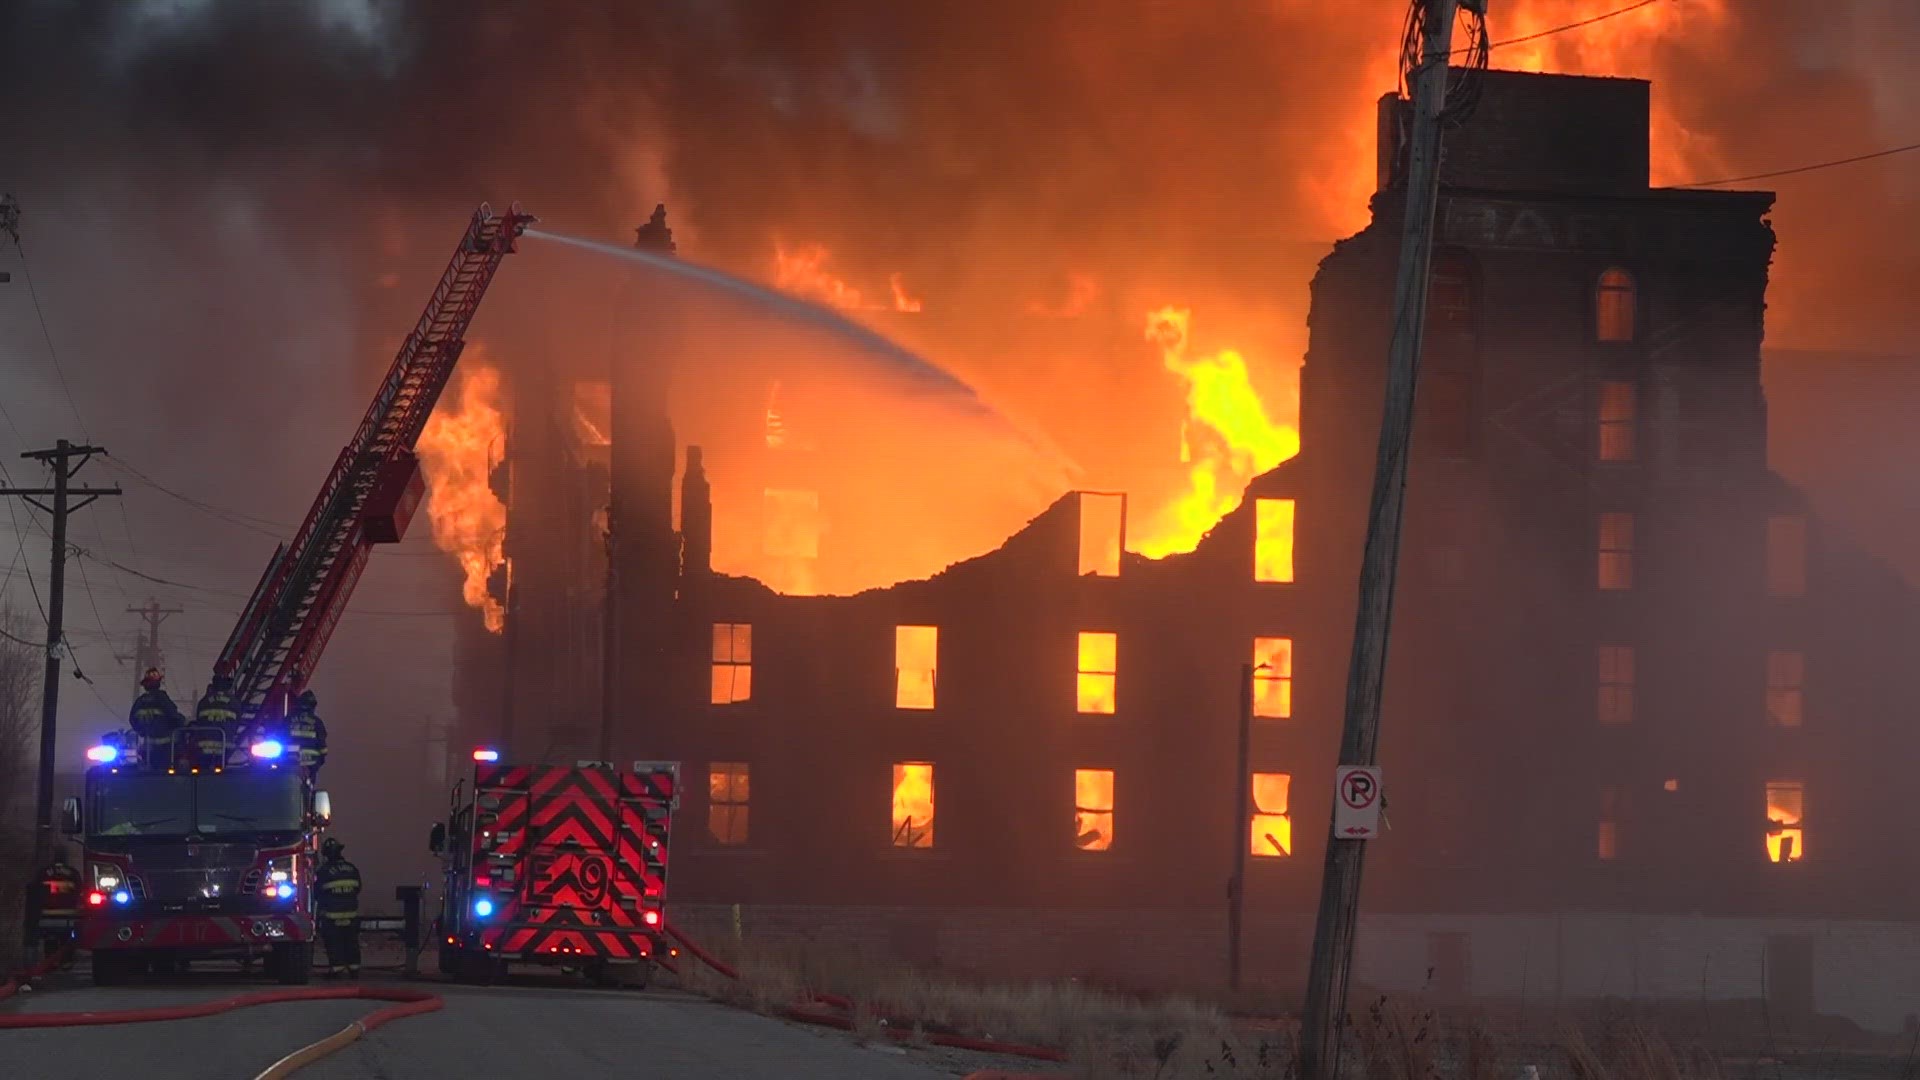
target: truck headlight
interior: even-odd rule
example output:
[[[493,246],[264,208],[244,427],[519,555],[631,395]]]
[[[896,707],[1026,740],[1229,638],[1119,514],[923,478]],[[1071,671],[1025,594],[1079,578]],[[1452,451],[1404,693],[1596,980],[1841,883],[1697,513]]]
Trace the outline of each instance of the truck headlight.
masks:
[[[122,872],[119,867],[110,864],[92,863],[88,865],[93,888],[97,891],[110,894],[121,887],[124,883]]]
[[[297,882],[297,856],[287,855],[269,860],[266,873],[260,883],[260,892],[265,895],[285,898],[292,895],[293,887]]]

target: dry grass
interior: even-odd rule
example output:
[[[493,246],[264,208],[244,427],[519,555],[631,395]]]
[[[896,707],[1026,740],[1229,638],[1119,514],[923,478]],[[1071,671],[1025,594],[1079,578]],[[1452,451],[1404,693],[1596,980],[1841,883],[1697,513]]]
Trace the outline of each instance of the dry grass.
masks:
[[[739,982],[730,981],[683,954],[681,982],[689,990],[775,1016],[819,993],[843,996],[855,1003],[855,1038],[893,1041],[892,1028],[906,1023],[919,1041],[932,1031],[1059,1050],[1068,1054],[1072,1073],[1079,1076],[1181,1080],[1185,1078],[1280,1075],[1267,1071],[1277,1060],[1276,1048],[1237,1040],[1227,1019],[1216,1009],[1185,998],[1137,996],[1065,982],[989,985],[927,975],[895,959],[853,945],[800,938],[737,943],[723,931],[702,942],[742,974]]]
[[[865,1041],[894,1041],[894,1029],[905,1023],[920,1043],[928,1033],[947,1033],[1061,1050],[1069,1056],[1062,1075],[1119,1080],[1297,1080],[1297,1043],[1289,1027],[1270,1025],[1264,1033],[1237,1026],[1216,1006],[1196,1000],[1091,987],[1074,981],[991,984],[929,974],[858,943],[802,934],[736,938],[724,927],[710,927],[695,936],[742,973],[739,983],[726,979],[684,954],[681,983],[691,991],[776,1016],[823,993],[845,997],[856,1006],[854,1036]],[[1380,998],[1353,1019],[1341,1058],[1341,1080],[1527,1080],[1529,1065],[1540,1080],[1725,1080],[1712,1055],[1678,1050],[1649,1027],[1631,1022],[1603,1023],[1587,1032],[1571,1028],[1556,1039],[1525,1039],[1493,1034],[1472,1020],[1451,1021]],[[1050,1069],[1035,1061],[1032,1072]]]

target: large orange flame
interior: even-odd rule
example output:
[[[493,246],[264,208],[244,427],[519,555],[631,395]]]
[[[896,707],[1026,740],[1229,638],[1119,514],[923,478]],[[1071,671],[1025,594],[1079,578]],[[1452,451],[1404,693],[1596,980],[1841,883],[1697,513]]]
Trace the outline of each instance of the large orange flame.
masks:
[[[1273,421],[1252,385],[1245,358],[1229,348],[1210,355],[1190,355],[1191,309],[1164,307],[1148,314],[1146,336],[1160,345],[1165,366],[1186,381],[1188,417],[1182,429],[1181,460],[1189,465],[1187,491],[1140,528],[1130,530],[1134,549],[1152,558],[1190,550],[1238,502],[1249,480],[1299,453],[1300,445],[1298,428]]]
[[[491,467],[505,443],[505,419],[501,409],[502,381],[500,369],[474,359],[471,351],[456,388],[456,406],[449,411],[444,402],[435,412],[420,436],[417,448],[430,485],[427,508],[436,545],[455,556],[464,571],[464,602],[481,611],[488,631],[499,633],[504,629],[505,608],[489,593],[489,577],[504,564],[505,507],[488,483]]]

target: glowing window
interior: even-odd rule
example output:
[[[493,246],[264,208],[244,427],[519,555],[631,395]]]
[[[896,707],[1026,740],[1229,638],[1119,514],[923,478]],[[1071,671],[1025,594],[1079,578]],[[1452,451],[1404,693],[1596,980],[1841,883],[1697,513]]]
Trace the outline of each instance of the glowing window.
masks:
[[[748,837],[749,767],[746,763],[715,762],[709,765],[709,783],[708,832],[713,839],[724,845],[744,844]]]
[[[1597,855],[1600,860],[1611,860],[1617,857],[1618,827],[1617,819],[1619,809],[1620,793],[1618,788],[1610,786],[1602,789],[1600,816],[1597,834]]]
[[[1605,381],[1600,386],[1599,412],[1598,451],[1600,460],[1606,462],[1629,462],[1636,457],[1636,418],[1637,410],[1636,387],[1629,381]]]
[[[1078,495],[1079,515],[1079,548],[1078,575],[1116,577],[1120,574],[1125,507],[1124,495],[1083,492]]]
[[[1075,847],[1087,851],[1105,851],[1110,849],[1113,841],[1114,805],[1114,774],[1112,770],[1076,769],[1074,774],[1075,788],[1075,817],[1074,821]]]
[[[741,703],[749,700],[751,692],[751,624],[715,623],[713,629],[712,672],[710,702],[719,705]]]
[[[1605,512],[1600,515],[1598,533],[1598,585],[1600,589],[1614,591],[1631,589],[1633,582],[1634,515],[1626,512]]]
[[[1634,670],[1635,656],[1634,649],[1629,646],[1599,646],[1598,651],[1598,719],[1602,725],[1620,725],[1630,723],[1633,717],[1635,674]]]
[[[1251,792],[1253,805],[1250,824],[1251,854],[1257,857],[1283,857],[1291,855],[1291,821],[1289,811],[1290,774],[1254,772],[1252,776]]]
[[[932,848],[934,839],[934,766],[929,763],[897,763],[892,766],[893,786],[892,843],[894,847],[919,849]]]
[[[1109,632],[1080,632],[1078,636],[1078,662],[1077,689],[1078,711],[1082,713],[1111,714],[1115,712],[1117,675],[1117,634]]]
[[[1805,661],[1804,654],[1797,651],[1774,650],[1768,654],[1766,700],[1769,723],[1775,726],[1796,728],[1801,726],[1803,720]]]
[[[1804,857],[1804,844],[1803,825],[1805,792],[1803,783],[1796,781],[1770,781],[1765,784],[1767,818],[1771,825],[1765,836],[1766,849],[1771,862],[1788,863],[1801,861]]]
[[[896,708],[928,710],[934,708],[937,677],[937,654],[938,628],[930,626],[896,626]]]
[[[1767,581],[1769,594],[1779,597],[1798,597],[1804,595],[1806,587],[1806,560],[1807,532],[1805,519],[1798,516],[1783,515],[1769,517],[1767,539]]]
[[[1621,268],[1610,268],[1599,276],[1596,292],[1596,337],[1603,342],[1631,342],[1635,335],[1636,284],[1632,274]]]
[[[1256,504],[1256,532],[1254,558],[1254,578],[1260,582],[1294,582],[1294,561],[1295,501],[1291,499],[1257,499]]]
[[[1254,639],[1253,662],[1254,666],[1253,699],[1253,712],[1256,717],[1273,718],[1291,717],[1292,662],[1293,642],[1289,638],[1258,637]]]

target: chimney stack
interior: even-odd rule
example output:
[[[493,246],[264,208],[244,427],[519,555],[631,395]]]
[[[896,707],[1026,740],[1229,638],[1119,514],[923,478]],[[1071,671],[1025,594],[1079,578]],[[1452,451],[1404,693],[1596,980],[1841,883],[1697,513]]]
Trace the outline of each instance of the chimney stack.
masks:
[[[704,473],[702,449],[697,446],[687,446],[681,493],[681,530],[683,543],[682,576],[689,577],[710,573],[712,550],[712,506],[710,485]]]

